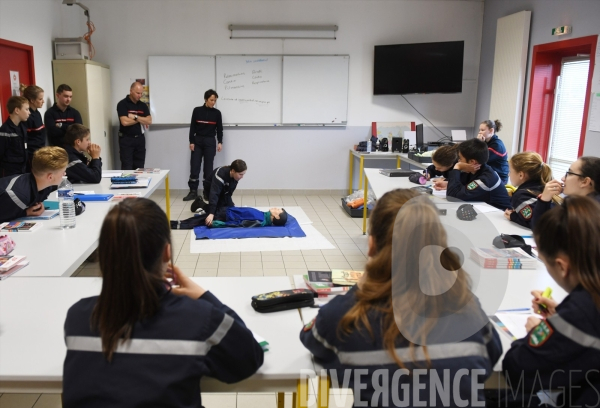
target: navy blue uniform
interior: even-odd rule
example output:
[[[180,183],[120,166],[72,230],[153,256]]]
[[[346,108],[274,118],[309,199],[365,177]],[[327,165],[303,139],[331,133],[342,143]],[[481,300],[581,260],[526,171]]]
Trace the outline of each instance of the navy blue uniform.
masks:
[[[507,152],[504,144],[500,138],[496,134],[487,142],[489,154],[489,158],[487,163],[491,168],[497,172],[501,179],[503,184],[508,184],[508,179],[509,169]]]
[[[210,191],[208,199],[208,209],[207,214],[216,214],[216,212],[219,208],[230,207],[234,207],[235,205],[232,200],[232,196],[236,188],[238,183],[230,174],[231,169],[230,166],[224,166],[214,169],[209,179],[210,181],[211,179],[210,188],[204,191]]]
[[[101,352],[101,337],[90,328],[91,315],[97,302],[97,297],[82,299],[69,309],[65,324],[65,339],[67,347],[63,378],[63,407],[94,408],[166,407],[201,408],[200,379],[204,376],[209,376],[226,383],[232,383],[243,380],[256,372],[263,362],[264,353],[251,332],[235,312],[223,304],[208,291],[197,300],[175,295],[161,288],[160,310],[153,316],[134,324],[132,342],[120,344],[109,364]]]
[[[427,167],[426,171],[422,172],[425,174],[429,174],[430,178],[441,177],[445,179],[449,178],[448,177],[449,172],[453,169],[454,165],[447,170],[442,172],[443,171],[440,171],[436,170],[435,165],[432,164]]]
[[[145,144],[145,137],[142,123],[135,123],[126,127],[120,123],[119,132],[119,141],[121,165],[123,170],[134,170],[138,168],[144,168],[146,151]],[[117,106],[118,117],[127,117],[129,113],[140,117],[144,117],[151,116],[147,104],[139,100],[136,104],[131,100],[128,94],[124,99],[119,102]]]
[[[550,317],[528,333],[527,337],[513,342],[503,361],[503,371],[515,388],[518,383],[526,395],[542,390],[563,390],[564,396],[563,406],[591,407],[600,404],[600,311],[595,304],[591,295],[581,286],[577,286],[556,309],[556,314]]]
[[[538,195],[542,192],[544,187],[540,181],[531,181],[529,180],[519,186],[517,190],[512,194],[511,200],[512,208],[514,211],[510,216],[511,221],[528,228],[532,229],[532,221],[535,210]]]
[[[480,169],[474,174],[452,170],[448,174],[447,198],[456,198],[466,202],[473,201],[481,201],[493,206],[503,211],[512,207],[505,186],[496,172],[490,166],[483,164]]]
[[[26,171],[30,172],[33,155],[37,150],[46,145],[46,130],[40,113],[38,109],[30,108],[30,115],[26,123],[27,133],[27,150],[28,154],[27,167]]]
[[[533,228],[544,213],[553,208],[555,204],[551,201],[547,202],[538,197],[538,201],[536,203],[536,210],[533,215],[532,219],[531,228]],[[592,192],[587,196],[593,199],[600,203],[600,193]]]
[[[25,122],[21,122],[16,126],[9,117],[0,128],[0,177],[4,177],[16,174],[22,174],[26,172],[27,154],[27,130]]]
[[[44,121],[47,132],[49,145],[54,146],[64,147],[64,140],[66,132],[69,126],[76,123],[83,125],[82,119],[80,113],[75,109],[70,106],[66,107],[65,112],[59,109],[56,103],[44,113]]]
[[[71,183],[100,183],[102,176],[102,163],[101,158],[88,160],[84,154],[78,151],[72,146],[66,146],[65,149],[67,151],[69,158],[69,164],[67,165],[66,172],[68,179]]]
[[[216,153],[215,133],[219,144],[223,142],[223,129],[221,112],[215,108],[209,108],[204,105],[203,106],[194,108],[191,120],[189,135],[189,143],[195,145],[194,149],[191,153],[190,169],[190,177],[188,183],[190,190],[196,191],[199,186],[199,176],[203,158],[204,160],[203,185],[205,198],[207,198],[210,187],[210,176],[213,169],[214,158]]]
[[[0,210],[0,222],[5,222],[26,216],[26,209],[34,204],[42,202],[47,199],[51,192],[56,190],[58,186],[52,186],[39,191],[37,185],[35,178],[30,172],[25,174],[8,176],[0,179]]]
[[[272,226],[270,211],[265,212],[249,207],[222,207],[216,209],[211,227],[215,228],[228,227],[242,227],[246,228],[268,226]],[[208,204],[204,204],[202,207],[206,213],[201,215],[197,215],[184,220],[176,221],[171,221],[172,225],[172,229],[192,229],[198,226],[205,225],[205,220],[208,214]]]
[[[457,406],[456,402],[462,398],[465,406],[474,406],[474,397],[484,405],[483,384],[491,374],[493,367],[500,357],[502,349],[499,337],[489,321],[484,327],[465,340],[455,343],[430,344],[426,347],[432,364],[428,366],[421,347],[414,345],[416,362],[413,361],[409,347],[410,343],[400,335],[396,347],[396,353],[407,369],[414,373],[414,369],[424,369],[418,380],[422,388],[416,396],[416,385],[408,371],[401,375],[401,369],[384,348],[382,335],[383,331],[381,314],[372,309],[367,316],[372,329],[372,335],[365,329],[355,330],[350,335],[339,335],[338,326],[341,319],[356,303],[356,286],[344,295],[337,296],[320,309],[316,319],[307,325],[301,333],[300,338],[305,347],[311,351],[317,361],[330,371],[331,376],[337,373],[337,380],[341,387],[354,389],[355,406],[390,407],[409,406]],[[437,392],[434,399],[430,399],[431,383],[436,373],[450,397],[448,402],[443,402]],[[378,393],[372,382],[379,384],[383,389]],[[378,378],[372,376],[377,369],[383,375]],[[444,380],[444,374],[449,374],[450,383]],[[438,327],[433,330],[451,330],[451,328]],[[473,381],[473,370],[477,370],[477,378]],[[461,378],[457,377],[460,369],[465,375]],[[479,309],[479,313],[486,320],[484,313]],[[481,390],[477,391],[474,386],[481,386]],[[381,394],[388,395],[387,402]],[[360,376],[356,375],[361,371],[365,374]],[[387,388],[383,381],[387,377]],[[398,375],[399,381],[393,381]],[[364,404],[359,406],[358,401]]]

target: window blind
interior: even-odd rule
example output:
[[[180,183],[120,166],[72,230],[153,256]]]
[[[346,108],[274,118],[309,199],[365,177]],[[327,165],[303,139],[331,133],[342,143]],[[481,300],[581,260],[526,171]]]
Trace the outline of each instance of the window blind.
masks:
[[[549,162],[554,178],[560,179],[568,169],[571,163],[577,160],[579,148],[587,83],[589,68],[589,58],[584,59],[565,59],[562,64],[561,75],[558,79],[551,134]]]

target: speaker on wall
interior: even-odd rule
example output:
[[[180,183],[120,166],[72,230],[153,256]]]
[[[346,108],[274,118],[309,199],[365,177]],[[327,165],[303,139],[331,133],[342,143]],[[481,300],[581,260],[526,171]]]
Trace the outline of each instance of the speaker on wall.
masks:
[[[392,138],[391,140],[392,152],[401,152],[402,150],[402,138]]]

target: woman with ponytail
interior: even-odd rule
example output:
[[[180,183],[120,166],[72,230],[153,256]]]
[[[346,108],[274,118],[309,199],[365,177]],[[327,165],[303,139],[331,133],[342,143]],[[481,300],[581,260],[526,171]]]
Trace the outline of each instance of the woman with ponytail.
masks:
[[[557,284],[569,294],[560,304],[551,299],[543,298],[539,290],[533,291],[533,308],[543,319],[532,317],[528,319],[526,327],[528,334],[525,338],[513,342],[503,361],[503,370],[509,384],[519,384],[520,389],[533,396],[541,390],[547,395],[551,389],[560,391],[555,406],[589,407],[597,406],[600,400],[600,290],[600,205],[590,197],[573,195],[566,198],[561,206],[557,206],[544,214],[534,228],[534,236],[540,258]]]
[[[580,158],[571,165],[560,181],[553,179],[546,184],[542,193],[538,196],[538,200],[536,204],[536,210],[532,219],[532,225],[535,226],[543,214],[552,208],[556,204],[561,205],[562,199],[558,194],[563,194],[567,196],[588,196],[600,203],[600,157],[585,156]]]
[[[532,152],[523,152],[513,155],[509,161],[509,165],[510,169],[509,174],[511,184],[518,189],[513,194],[511,199],[512,209],[505,210],[505,217],[509,220],[531,229],[532,220],[538,196],[543,190],[545,185],[552,180],[552,172],[549,166],[543,162],[542,158],[538,153]]]
[[[409,190],[395,190],[382,195],[369,217],[368,260],[363,278],[343,296],[336,297],[320,309],[316,318],[303,329],[299,338],[325,368],[335,372],[337,380],[345,388],[353,388],[355,406],[391,407],[410,406],[456,406],[462,400],[465,407],[483,404],[483,385],[501,354],[500,340],[470,289],[470,283],[457,255],[448,249],[439,252],[439,248],[447,248],[446,232],[435,207],[428,198]],[[448,393],[448,400],[435,391],[436,376]],[[460,370],[464,374],[463,381],[455,381]]]
[[[46,145],[46,130],[39,110],[44,106],[44,91],[41,87],[34,85],[21,88],[22,95],[29,101],[29,107],[30,115],[26,123],[28,141],[27,142],[28,159],[27,164],[27,172],[31,172],[31,164],[33,155],[37,150]]]
[[[497,173],[504,184],[508,184],[508,175],[509,171],[507,151],[503,142],[496,133],[500,131],[502,127],[502,123],[498,119],[494,121],[486,120],[480,123],[477,138],[487,143],[489,152],[489,158],[487,164]]]
[[[263,351],[237,314],[219,301],[216,297],[196,284],[172,264],[170,227],[165,214],[155,202],[147,199],[127,199],[113,207],[105,218],[100,234],[98,250],[100,267],[103,279],[100,296],[83,299],[69,309],[65,324],[65,337],[67,348],[63,377],[63,407],[201,407],[200,377],[208,376],[230,383],[242,380],[255,373],[263,362]],[[171,286],[166,277],[171,277],[179,286]]]

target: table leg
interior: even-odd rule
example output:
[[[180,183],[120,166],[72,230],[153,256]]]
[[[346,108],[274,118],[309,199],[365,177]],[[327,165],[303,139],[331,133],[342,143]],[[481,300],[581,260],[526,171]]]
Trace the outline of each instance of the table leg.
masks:
[[[285,393],[283,392],[278,392],[277,395],[277,408],[285,408]]]
[[[293,408],[308,408],[308,383],[309,379],[307,378],[297,380],[297,392],[293,396]]]
[[[165,185],[166,205],[166,212],[167,218],[170,222],[171,219],[170,214],[170,199],[169,180],[169,175],[167,174],[165,178]]]
[[[359,185],[358,189],[361,189],[362,187],[363,181],[364,163],[364,156],[361,155],[360,160],[360,166],[359,181]]]
[[[324,377],[319,377],[318,389],[317,402],[317,408],[327,408],[329,401],[330,379],[328,375]]]
[[[401,167],[401,162],[399,154],[397,157],[397,169],[400,169]]]
[[[367,218],[367,214],[368,208],[367,210],[368,190],[368,179],[365,175],[364,186],[364,194],[363,215],[363,235],[366,235]]]
[[[348,193],[349,195],[352,194],[353,180],[353,170],[354,156],[351,150],[350,152],[350,156],[349,161],[350,159],[349,166],[349,182]]]

